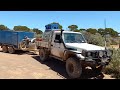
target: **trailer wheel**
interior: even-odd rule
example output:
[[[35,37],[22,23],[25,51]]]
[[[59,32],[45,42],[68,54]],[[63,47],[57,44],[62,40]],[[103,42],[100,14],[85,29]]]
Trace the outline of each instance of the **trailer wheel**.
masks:
[[[46,49],[40,49],[39,52],[39,56],[41,61],[43,62],[47,60],[49,56],[48,55],[46,51],[44,50]]]
[[[66,71],[70,78],[79,78],[81,76],[82,72],[82,68],[80,62],[75,58],[68,58],[68,60],[66,62]]]
[[[13,47],[9,47],[8,50],[9,53],[11,54],[15,53],[15,49]]]
[[[8,47],[6,46],[2,46],[2,50],[5,54],[6,53],[8,52]]]

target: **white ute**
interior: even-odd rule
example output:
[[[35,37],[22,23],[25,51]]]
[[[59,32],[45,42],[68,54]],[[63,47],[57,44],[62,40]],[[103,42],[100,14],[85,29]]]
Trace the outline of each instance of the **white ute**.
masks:
[[[81,75],[83,70],[85,70],[85,68],[89,66],[90,67],[96,72],[101,72],[106,65],[108,65],[111,59],[112,54],[111,50],[109,50],[104,47],[94,45],[90,44],[88,44],[82,34],[78,32],[67,31],[61,30],[55,30],[57,31],[52,31],[44,32],[43,39],[42,41],[36,41],[37,48],[39,49],[40,60],[43,61],[48,60],[49,57],[53,57],[57,59],[65,62],[66,64],[66,71],[70,78],[79,78]]]

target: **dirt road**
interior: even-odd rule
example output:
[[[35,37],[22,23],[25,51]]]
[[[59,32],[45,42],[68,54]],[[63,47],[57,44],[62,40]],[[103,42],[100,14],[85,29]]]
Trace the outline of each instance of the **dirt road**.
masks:
[[[3,53],[0,47],[0,79],[67,79],[69,78],[66,73],[65,68],[65,64],[62,62],[54,59],[50,59],[50,60],[42,64],[39,60],[39,57],[36,53],[36,55],[31,52],[25,52],[19,51],[15,54]],[[102,74],[100,75],[93,74],[92,71],[88,70],[90,71],[85,72],[82,74],[81,79],[113,79],[110,76]]]

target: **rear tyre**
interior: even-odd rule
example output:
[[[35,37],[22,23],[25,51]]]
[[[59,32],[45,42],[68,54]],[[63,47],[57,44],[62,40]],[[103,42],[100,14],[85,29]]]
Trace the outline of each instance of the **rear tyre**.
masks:
[[[13,47],[9,47],[8,50],[9,53],[11,54],[15,53],[15,49]]]
[[[41,61],[43,62],[47,60],[49,56],[47,52],[46,53],[45,49],[40,49],[39,52],[39,56]]]
[[[8,47],[6,46],[2,46],[2,50],[5,54],[6,53],[8,52]]]
[[[68,58],[68,60],[66,62],[66,71],[70,78],[79,78],[81,76],[82,72],[82,68],[80,62],[75,58]]]

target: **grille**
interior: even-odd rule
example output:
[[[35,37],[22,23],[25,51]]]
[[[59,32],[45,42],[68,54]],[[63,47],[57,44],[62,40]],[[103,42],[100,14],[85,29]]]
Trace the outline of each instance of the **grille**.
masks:
[[[99,53],[100,52],[95,51],[97,52],[91,52],[91,56],[94,58],[98,58],[99,56],[98,52]]]
[[[90,51],[90,57],[95,58],[99,58],[99,51]],[[107,57],[107,52],[105,51],[101,51],[104,53],[103,58]],[[89,57],[87,53],[86,55],[88,57]]]

